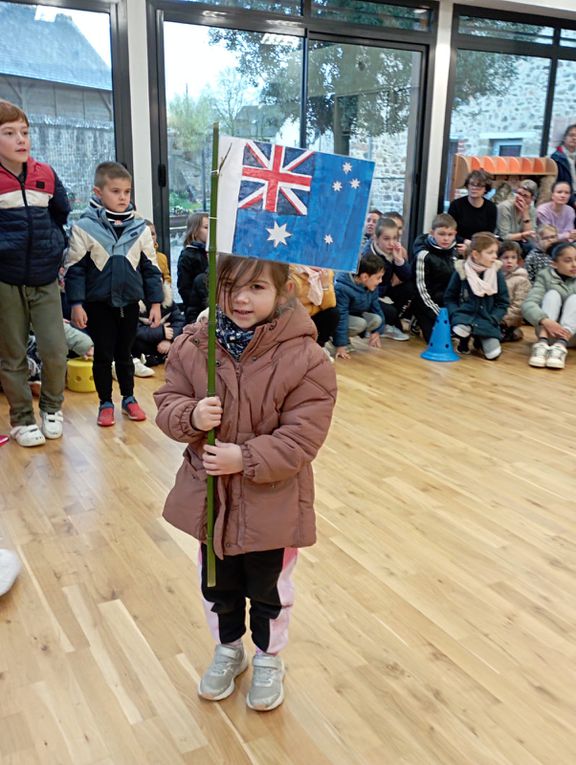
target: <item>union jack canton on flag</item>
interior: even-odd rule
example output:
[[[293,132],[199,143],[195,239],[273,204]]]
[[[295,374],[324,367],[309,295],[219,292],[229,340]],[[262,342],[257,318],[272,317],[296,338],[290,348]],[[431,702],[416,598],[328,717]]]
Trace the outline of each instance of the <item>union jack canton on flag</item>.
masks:
[[[218,251],[262,259],[347,271],[356,271],[374,168],[374,162],[308,150],[222,136],[220,140],[220,163],[224,157],[219,182],[217,244]]]

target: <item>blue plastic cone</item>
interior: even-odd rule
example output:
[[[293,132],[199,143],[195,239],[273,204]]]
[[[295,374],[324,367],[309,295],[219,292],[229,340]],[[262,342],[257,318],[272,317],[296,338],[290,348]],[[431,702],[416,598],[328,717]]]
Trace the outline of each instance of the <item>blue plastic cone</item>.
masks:
[[[459,361],[460,359],[454,350],[452,344],[449,319],[447,308],[441,308],[440,312],[435,323],[427,350],[422,353],[421,357],[427,360],[439,362],[448,362]]]

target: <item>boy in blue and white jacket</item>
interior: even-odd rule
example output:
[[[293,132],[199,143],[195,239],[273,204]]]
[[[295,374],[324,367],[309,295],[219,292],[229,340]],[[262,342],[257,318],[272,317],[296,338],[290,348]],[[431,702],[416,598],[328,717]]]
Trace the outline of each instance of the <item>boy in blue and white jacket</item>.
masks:
[[[94,341],[93,377],[100,401],[97,424],[104,427],[114,425],[114,406],[112,402],[112,364],[113,360],[122,397],[122,412],[132,420],[145,420],[146,416],[134,397],[134,370],[132,351],[138,325],[140,299],[150,305],[149,319],[151,328],[160,325],[163,293],[161,272],[158,267],[152,235],[144,219],[136,218],[131,202],[132,176],[123,166],[115,162],[103,162],[96,169],[93,193],[90,206],[72,229],[69,248],[65,260],[66,274],[65,278],[66,294],[71,307],[71,322],[80,329],[86,328]]]
[[[334,282],[339,320],[333,339],[337,358],[350,359],[348,349],[349,337],[365,333],[369,334],[369,346],[376,348],[381,348],[381,336],[385,329],[385,319],[377,289],[384,275],[384,266],[381,258],[373,253],[365,253],[360,260],[357,274],[347,273],[340,273]]]

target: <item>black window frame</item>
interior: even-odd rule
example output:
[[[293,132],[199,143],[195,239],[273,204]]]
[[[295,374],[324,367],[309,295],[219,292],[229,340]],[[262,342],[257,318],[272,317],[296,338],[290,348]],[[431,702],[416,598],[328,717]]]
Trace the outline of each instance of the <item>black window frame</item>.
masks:
[[[343,22],[319,19],[311,14],[311,0],[302,0],[300,16],[230,8],[195,2],[187,3],[180,0],[149,0],[147,4],[148,52],[150,79],[150,127],[153,176],[153,214],[160,244],[166,251],[169,243],[168,164],[167,118],[165,86],[163,24],[167,22],[183,23],[253,32],[292,35],[303,39],[303,67],[300,124],[300,139],[302,147],[306,145],[306,125],[305,118],[308,42],[314,40],[414,50],[422,53],[420,76],[420,97],[419,106],[421,117],[416,141],[413,180],[414,192],[411,199],[409,237],[413,238],[423,228],[432,115],[432,87],[438,26],[439,3],[435,0],[382,0],[382,4],[421,8],[425,6],[431,9],[430,31],[418,31],[360,25],[353,26]]]
[[[123,164],[133,173],[133,151],[132,140],[128,46],[127,7],[127,0],[73,0],[69,2],[62,0],[2,0],[17,5],[44,6],[67,10],[107,13],[110,18],[112,97],[114,120],[115,152],[117,161]]]
[[[576,48],[560,44],[561,31],[567,29],[576,31],[576,19],[566,17],[510,12],[484,8],[474,8],[470,6],[455,5],[453,9],[449,77],[448,82],[443,141],[443,161],[438,192],[438,212],[444,211],[444,193],[450,170],[447,162],[456,78],[456,63],[458,51],[463,50],[538,57],[550,59],[540,152],[540,156],[547,156],[553,110],[558,63],[563,60],[576,61]],[[555,30],[551,43],[531,43],[501,38],[459,33],[458,29],[461,16],[551,27]]]

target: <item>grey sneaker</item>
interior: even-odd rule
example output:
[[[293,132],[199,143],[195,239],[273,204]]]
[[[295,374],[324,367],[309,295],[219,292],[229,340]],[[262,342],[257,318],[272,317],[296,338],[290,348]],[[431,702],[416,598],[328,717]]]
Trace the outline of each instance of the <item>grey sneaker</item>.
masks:
[[[221,644],[215,646],[214,659],[202,677],[198,687],[198,692],[201,697],[213,701],[218,701],[226,698],[235,690],[235,678],[248,668],[248,659],[243,647],[237,648]]]
[[[405,333],[397,327],[389,325],[386,325],[383,333],[383,337],[391,339],[397,341],[407,341],[410,339],[408,334]]]
[[[253,659],[253,674],[252,683],[246,700],[249,708],[259,711],[270,711],[279,706],[284,701],[283,680],[285,669],[281,657],[264,654],[256,654]]]

